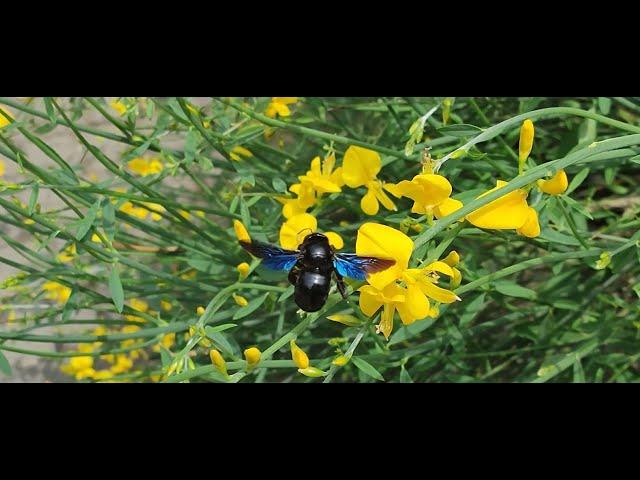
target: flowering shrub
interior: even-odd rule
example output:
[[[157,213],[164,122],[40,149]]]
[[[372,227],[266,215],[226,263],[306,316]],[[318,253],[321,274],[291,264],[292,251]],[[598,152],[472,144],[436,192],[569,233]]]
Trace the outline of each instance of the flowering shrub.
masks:
[[[638,379],[636,362],[640,290],[638,172],[640,145],[639,99],[451,98],[0,98],[0,262],[10,269],[0,285],[0,372],[12,375],[7,352],[48,357],[70,381],[88,382],[437,381],[613,381]],[[240,247],[239,242],[261,241],[294,251],[313,232],[325,233],[334,251],[393,260],[393,264],[360,280],[346,278],[348,298],[344,299],[334,286],[323,308],[310,314],[297,308],[286,272],[272,271]],[[62,130],[72,137],[75,147],[63,154],[51,145],[49,136]],[[54,344],[55,350],[34,349],[33,342]]]

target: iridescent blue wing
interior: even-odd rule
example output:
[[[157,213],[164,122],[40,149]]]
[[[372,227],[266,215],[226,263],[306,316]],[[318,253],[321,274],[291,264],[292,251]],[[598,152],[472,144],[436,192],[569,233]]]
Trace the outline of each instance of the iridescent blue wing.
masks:
[[[368,274],[382,271],[394,265],[396,260],[381,259],[373,257],[365,257],[354,254],[336,253],[334,256],[334,267],[340,275],[352,278],[358,280],[365,280]]]
[[[273,270],[282,270],[287,271],[291,270],[298,260],[300,255],[298,251],[295,251],[283,249],[276,246],[254,240],[250,242],[240,241],[240,245],[251,254],[262,259],[262,265]]]

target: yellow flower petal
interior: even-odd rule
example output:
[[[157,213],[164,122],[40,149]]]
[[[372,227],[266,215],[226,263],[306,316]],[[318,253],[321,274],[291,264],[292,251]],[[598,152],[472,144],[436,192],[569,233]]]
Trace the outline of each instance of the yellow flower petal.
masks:
[[[376,198],[385,208],[389,210],[396,211],[397,209],[395,205],[392,200],[388,197],[384,191],[382,185],[377,182],[372,185],[372,188],[369,190],[374,192]]]
[[[452,267],[456,266],[459,262],[460,261],[460,257],[458,253],[454,250],[449,253],[442,261],[448,265]]]
[[[505,195],[494,201],[467,215],[466,219],[475,226],[480,228],[495,229],[516,229],[521,227],[525,222],[529,214],[526,199],[527,194],[523,190],[519,189]],[[496,187],[481,195],[477,198],[480,198],[498,189],[508,183],[503,181],[498,181]]]
[[[166,300],[161,300],[160,302],[161,308],[162,310],[167,312],[172,310],[173,307],[172,306],[171,302]]]
[[[433,210],[435,217],[439,219],[448,215],[456,211],[464,206],[462,202],[458,200],[450,198],[447,198],[440,204],[436,206]],[[463,217],[460,221],[464,221]]]
[[[251,242],[251,239],[249,234],[246,228],[241,221],[236,219],[233,223],[234,227],[235,234],[239,241]]]
[[[368,282],[379,290],[381,290],[395,280],[400,277],[403,271],[407,269],[409,259],[413,249],[413,241],[405,234],[391,227],[375,223],[366,223],[359,227],[356,244],[356,254],[362,256],[371,256],[384,259],[394,259],[396,263],[391,267],[383,271],[368,275]]]
[[[420,282],[418,285],[424,294],[433,299],[441,303],[453,303],[459,299],[455,293],[449,290],[441,288],[430,282]]]
[[[567,190],[568,186],[568,179],[566,174],[564,170],[559,170],[551,179],[547,180],[538,180],[537,184],[540,190],[545,193],[552,195],[559,195],[563,193]]]
[[[393,322],[395,310],[395,304],[385,304],[381,317],[381,320],[377,327],[377,331],[383,334],[387,340],[392,332],[393,328]]]
[[[379,210],[379,205],[378,200],[374,192],[370,189],[362,198],[360,204],[361,208],[365,214],[370,215],[375,215]]]
[[[410,318],[406,318],[398,308],[403,324],[407,325],[417,320],[425,319],[428,314],[430,306],[428,300],[425,295],[416,284],[412,285],[408,285],[407,288],[406,299],[404,304],[410,313]]]
[[[421,188],[421,192],[419,198],[412,198],[415,200],[429,208],[439,205],[449,197],[452,191],[452,187],[449,181],[444,176],[433,174],[422,174],[414,177],[413,182],[417,183]]]
[[[0,161],[0,177],[4,175],[5,173],[5,166],[1,159]],[[1,125],[1,120],[0,119],[0,123]],[[0,127],[1,129],[1,126]]]
[[[356,188],[365,185],[376,177],[381,168],[381,159],[377,152],[357,146],[350,146],[345,153],[343,161],[343,165],[342,176],[345,184],[352,188]]]
[[[280,244],[283,248],[293,250],[297,249],[307,235],[316,231],[317,229],[317,221],[315,217],[307,213],[303,213],[290,217],[281,227],[279,237]]]
[[[327,232],[323,233],[328,237],[329,241],[329,244],[335,248],[337,250],[341,250],[344,246],[344,242],[341,236],[338,234],[334,232]]]
[[[538,216],[536,210],[529,206],[527,218],[524,224],[520,228],[516,230],[517,233],[526,237],[534,238],[540,235],[540,226],[538,220]]]
[[[449,265],[443,261],[437,261],[430,264],[423,269],[429,271],[433,271],[443,273],[451,278],[453,275],[453,270],[450,265]]]
[[[380,292],[377,289],[370,285],[365,285],[359,289],[360,294],[359,301],[359,305],[363,313],[368,317],[372,317],[378,310],[383,304]]]

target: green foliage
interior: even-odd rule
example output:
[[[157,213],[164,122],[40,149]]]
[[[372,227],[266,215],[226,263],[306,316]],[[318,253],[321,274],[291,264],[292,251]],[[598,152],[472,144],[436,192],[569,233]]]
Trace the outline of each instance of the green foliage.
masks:
[[[0,129],[0,159],[8,170],[0,179],[0,247],[6,247],[0,261],[10,268],[10,276],[0,280],[0,375],[12,373],[3,351],[48,357],[77,381],[253,382],[627,382],[639,379],[640,267],[640,103],[637,98],[471,98],[467,97],[303,98],[273,106],[275,99],[257,98],[0,98],[0,105],[14,120]],[[268,271],[239,247],[231,222],[241,220],[253,238],[276,244],[283,221],[282,202],[296,197],[289,189],[308,171],[312,158],[334,152],[338,168],[349,145],[377,151],[383,163],[377,179],[393,184],[420,174],[426,151],[464,207],[438,220],[411,213],[412,201],[394,198],[398,211],[381,208],[375,216],[366,215],[359,205],[366,188],[344,188],[338,193],[324,193],[309,211],[318,219],[318,231],[338,233],[345,241],[344,251],[354,251],[359,226],[370,221],[405,230],[415,243],[410,267],[429,264],[455,249],[461,257],[462,284],[454,289],[462,301],[439,305],[439,315],[404,326],[398,321],[388,341],[375,330],[381,316],[366,317],[358,307],[357,282],[351,282],[348,302],[333,289],[325,307],[315,314],[298,311],[284,273]],[[510,230],[485,230],[459,220],[486,204],[520,188],[528,192],[528,202],[537,212],[542,233],[531,239]],[[523,174],[518,176],[518,140],[520,125],[528,118],[535,123],[535,141]],[[289,343],[293,338],[308,355],[312,366],[328,373],[323,376],[301,376],[291,358]],[[569,187],[557,196],[542,194],[535,185],[560,170],[566,171]],[[53,147],[50,135],[63,131],[73,139],[75,155]],[[227,362],[228,377],[219,372],[209,358],[209,349],[217,348]],[[262,351],[260,362],[249,370],[242,351],[254,345]],[[494,187],[497,179],[509,181],[508,185],[483,197],[477,195]],[[33,342],[55,343],[56,351],[36,349]],[[243,261],[251,266],[246,279],[235,268]],[[265,115],[275,108],[291,114]],[[346,322],[327,320],[338,313]],[[349,361],[332,363],[341,354]]]

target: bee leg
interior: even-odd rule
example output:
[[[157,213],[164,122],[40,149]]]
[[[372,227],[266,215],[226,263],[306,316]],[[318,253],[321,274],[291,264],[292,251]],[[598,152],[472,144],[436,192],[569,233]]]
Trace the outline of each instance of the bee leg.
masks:
[[[346,289],[346,285],[345,285],[343,277],[336,271],[335,273],[336,277],[336,282],[338,290],[343,298],[343,299],[347,299],[348,295]]]
[[[288,277],[288,279],[291,285],[296,285],[298,278],[299,274],[299,270],[295,267],[289,272]]]

